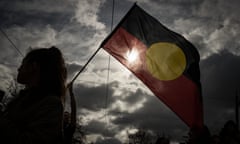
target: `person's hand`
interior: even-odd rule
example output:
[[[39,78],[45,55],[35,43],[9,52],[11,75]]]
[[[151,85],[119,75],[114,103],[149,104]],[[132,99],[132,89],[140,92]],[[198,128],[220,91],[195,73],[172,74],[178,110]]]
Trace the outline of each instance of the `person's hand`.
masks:
[[[73,82],[71,82],[67,84],[67,87],[69,91],[70,96],[74,95],[73,94]]]

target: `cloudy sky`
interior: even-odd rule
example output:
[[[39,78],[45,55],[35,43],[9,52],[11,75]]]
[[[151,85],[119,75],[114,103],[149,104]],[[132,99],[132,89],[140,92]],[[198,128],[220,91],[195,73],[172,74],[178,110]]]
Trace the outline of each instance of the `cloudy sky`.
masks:
[[[203,91],[204,117],[205,123],[210,129],[213,134],[216,134],[227,120],[234,119],[234,108],[236,91],[240,91],[240,21],[239,9],[240,1],[235,0],[137,0],[137,4],[167,27],[183,35],[195,45],[199,51],[201,57],[200,66]],[[127,141],[126,135],[138,129],[148,130],[160,134],[165,134],[170,136],[175,140],[182,140],[182,136],[187,135],[188,127],[168,108],[151,93],[146,86],[117,61],[106,53],[104,50],[100,50],[84,71],[75,82],[74,87],[74,91],[77,101],[79,123],[84,126],[87,136],[87,141],[97,141],[97,143],[104,143],[119,144]],[[0,0],[0,27],[8,36],[24,56],[29,51],[30,47],[48,47],[55,45],[61,49],[65,58],[69,72],[68,77],[70,81],[96,50],[101,42],[111,32],[112,8],[112,0],[28,0]],[[0,88],[6,91],[16,77],[16,71],[23,57],[11,44],[4,35],[0,32]],[[113,20],[113,28],[119,22],[133,4],[135,0],[115,0],[115,6]]]

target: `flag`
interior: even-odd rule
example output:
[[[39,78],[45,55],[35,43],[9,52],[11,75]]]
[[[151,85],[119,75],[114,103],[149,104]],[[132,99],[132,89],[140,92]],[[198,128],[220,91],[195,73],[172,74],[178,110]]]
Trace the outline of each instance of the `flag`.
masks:
[[[167,28],[137,5],[135,3],[134,5],[107,38],[102,42],[101,47],[114,57],[134,74],[165,104],[185,122],[190,127],[195,127],[197,126],[202,127],[203,123],[203,115],[201,93],[199,62],[200,58],[198,51],[189,41],[179,34]]]

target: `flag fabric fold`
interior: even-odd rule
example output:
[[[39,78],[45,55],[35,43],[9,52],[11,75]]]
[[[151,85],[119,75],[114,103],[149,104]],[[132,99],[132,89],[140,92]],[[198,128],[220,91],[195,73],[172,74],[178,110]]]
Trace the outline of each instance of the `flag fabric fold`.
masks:
[[[108,37],[102,42],[101,47],[114,57],[132,72],[165,104],[185,122],[190,127],[203,127],[203,115],[201,93],[200,73],[199,66],[199,54],[196,48],[187,40],[181,35],[167,28],[137,5],[135,3],[134,5],[125,16]]]

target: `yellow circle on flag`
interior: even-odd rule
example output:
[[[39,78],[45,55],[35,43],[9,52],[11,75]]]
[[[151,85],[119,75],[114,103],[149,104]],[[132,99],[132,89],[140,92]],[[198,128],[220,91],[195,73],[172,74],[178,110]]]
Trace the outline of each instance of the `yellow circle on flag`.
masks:
[[[184,53],[181,48],[179,48],[176,44],[165,42],[160,42],[152,45],[148,49],[146,53],[146,60],[147,68],[152,75],[156,78],[160,80],[166,80],[164,81],[176,79],[178,77],[183,73],[186,67],[186,58]]]

